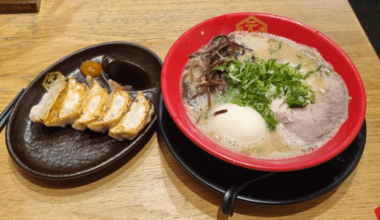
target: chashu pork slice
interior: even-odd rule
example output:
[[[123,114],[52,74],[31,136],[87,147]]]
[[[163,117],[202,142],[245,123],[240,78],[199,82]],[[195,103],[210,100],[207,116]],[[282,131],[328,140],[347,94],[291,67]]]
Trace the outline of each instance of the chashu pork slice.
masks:
[[[136,137],[139,133],[145,126],[147,124],[151,121],[151,117],[154,111],[153,105],[149,103],[141,91],[138,91],[137,97],[133,101],[128,112],[124,115],[120,122],[114,127],[109,130],[109,136],[113,137],[121,141],[125,139],[131,140]]]
[[[64,127],[68,124],[74,124],[75,120],[79,118],[81,114],[81,110],[86,99],[87,93],[89,89],[85,84],[79,82],[73,77],[69,76],[66,81],[65,89],[59,96],[57,100],[53,105],[44,122],[45,126],[49,127],[54,126],[59,126]]]
[[[112,91],[109,97],[107,108],[104,115],[95,122],[88,125],[88,128],[94,131],[99,132],[103,132],[103,133],[107,131],[111,128],[117,125],[117,124],[122,118],[128,110],[132,100],[128,92],[124,90],[125,89],[115,82],[109,79],[108,83]]]
[[[52,107],[64,91],[66,82],[66,78],[58,78],[58,79],[54,81],[53,85],[52,85],[47,93],[45,93],[40,102],[36,105],[32,107],[30,114],[30,121],[44,123]]]
[[[108,94],[106,90],[100,86],[100,84],[89,75],[85,78],[90,86],[90,89],[87,95],[86,101],[81,111],[81,116],[76,120],[72,126],[74,129],[81,130],[85,130],[88,126],[90,124],[98,120],[105,112],[108,99]]]

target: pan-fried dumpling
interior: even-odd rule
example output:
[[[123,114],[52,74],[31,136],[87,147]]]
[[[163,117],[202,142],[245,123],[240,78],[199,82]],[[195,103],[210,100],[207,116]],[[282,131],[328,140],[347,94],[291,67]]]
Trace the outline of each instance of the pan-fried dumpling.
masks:
[[[53,105],[45,121],[44,119],[44,123],[47,127],[54,126],[59,126],[64,127],[68,124],[73,124],[80,116],[82,107],[86,99],[88,89],[87,85],[79,82],[74,78],[70,76],[66,81],[66,85],[64,90],[59,96],[57,100]]]
[[[98,120],[104,113],[106,109],[106,105],[108,100],[108,94],[106,90],[100,86],[100,84],[90,76],[89,75],[85,78],[90,86],[90,89],[87,95],[87,98],[81,112],[81,115],[75,122],[72,126],[74,129],[81,130],[85,130],[88,126],[89,124],[94,122]]]
[[[131,140],[136,137],[145,126],[145,125],[151,121],[151,117],[154,111],[154,108],[152,104],[148,102],[148,101],[145,97],[141,91],[138,91],[137,97],[133,101],[129,110],[124,116],[118,124],[109,131],[109,136],[113,137],[121,141],[125,139]]]
[[[132,100],[128,92],[123,89],[120,85],[113,81],[109,79],[108,83],[112,91],[109,97],[108,105],[104,115],[97,121],[90,124],[88,126],[91,130],[99,132],[104,132],[117,125],[117,123],[121,120],[123,115],[127,112]]]
[[[44,123],[45,120],[53,105],[58,99],[59,96],[63,93],[65,86],[66,82],[65,78],[58,78],[58,79],[54,81],[53,85],[52,85],[47,93],[45,93],[40,102],[36,105],[32,107],[30,114],[30,120],[34,122],[37,122]]]

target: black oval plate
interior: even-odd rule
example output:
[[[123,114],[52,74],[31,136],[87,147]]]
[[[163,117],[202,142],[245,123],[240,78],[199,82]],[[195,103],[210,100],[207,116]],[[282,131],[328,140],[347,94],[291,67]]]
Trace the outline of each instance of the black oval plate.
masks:
[[[248,186],[241,192],[237,198],[242,201],[259,204],[270,205],[280,205],[293,204],[307,201],[323,195],[337,187],[350,175],[357,165],[362,155],[365,146],[366,136],[366,126],[365,121],[359,133],[352,143],[340,154],[331,160],[318,166],[298,171],[278,173]],[[184,135],[173,121],[166,108],[161,94],[159,102],[158,117],[159,127],[165,141],[172,154],[187,171],[200,182],[212,189],[223,194],[233,185],[238,187],[247,182],[266,174],[267,172],[252,170],[236,166],[221,160],[209,154],[200,148]]]
[[[46,91],[42,84],[48,72],[60,71],[65,77],[72,76],[82,83],[86,81],[79,70],[81,63],[88,60],[93,60],[101,62],[104,56],[121,57],[125,60],[141,67],[148,73],[152,83],[142,92],[153,102],[154,108],[158,109],[158,99],[160,92],[160,81],[162,61],[154,52],[142,46],[126,42],[109,42],[88,47],[68,55],[45,70],[31,82],[17,103],[10,118],[6,131],[6,142],[8,151],[12,158],[22,169],[35,176],[48,179],[68,179],[80,177],[97,171],[111,164],[125,155],[141,141],[153,127],[158,115],[155,110],[152,120],[138,136],[131,141],[126,140],[121,142],[108,136],[108,132],[104,133],[94,132],[88,129],[84,131],[78,131],[69,126],[64,128],[52,127],[46,127],[39,123],[29,121],[29,114],[32,107],[38,103]],[[108,87],[102,76],[96,78],[104,88]]]

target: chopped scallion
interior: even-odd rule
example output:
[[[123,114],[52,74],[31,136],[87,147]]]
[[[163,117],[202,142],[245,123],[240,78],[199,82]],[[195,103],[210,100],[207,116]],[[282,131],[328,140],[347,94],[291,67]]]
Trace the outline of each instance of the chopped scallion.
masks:
[[[310,75],[316,71],[310,71],[303,76],[300,72],[301,64],[294,67],[290,66],[289,63],[283,64],[278,63],[276,59],[262,59],[256,58],[254,63],[247,62],[245,63],[234,59],[228,66],[223,64],[223,70],[230,86],[230,87],[224,95],[219,95],[216,99],[220,102],[229,102],[243,106],[248,106],[253,108],[259,112],[263,117],[271,131],[275,129],[278,122],[270,108],[273,99],[280,97],[284,97],[290,108],[306,106],[310,103],[315,103],[315,94],[311,87],[305,80]]]
[[[300,70],[301,68],[301,64],[299,64],[293,69],[296,71]]]

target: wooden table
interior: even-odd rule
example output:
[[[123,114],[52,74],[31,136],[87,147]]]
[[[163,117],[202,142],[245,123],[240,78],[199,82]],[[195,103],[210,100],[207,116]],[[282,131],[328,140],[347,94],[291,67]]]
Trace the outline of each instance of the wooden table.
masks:
[[[368,106],[366,116],[368,133],[366,147],[362,158],[357,168],[339,188],[319,198],[300,204],[285,206],[263,206],[237,202],[233,219],[262,219],[275,217],[279,219],[375,219],[374,208],[380,205],[380,107],[380,62],[355,16],[347,0],[319,0],[307,1],[299,0],[233,1],[198,1],[194,0],[177,2],[172,0],[148,1],[89,0],[85,1],[67,0],[43,0],[39,14],[16,14],[0,15],[0,110],[4,109],[17,93],[45,69],[59,59],[79,49],[95,44],[111,41],[128,41],[143,45],[154,51],[164,60],[169,49],[176,39],[189,28],[202,21],[215,16],[228,13],[250,11],[273,13],[291,18],[312,26],[325,34],[340,46],[353,61],[360,73],[366,89]],[[144,147],[137,148],[124,158],[108,168],[84,178],[55,182],[38,179],[21,170],[11,159],[6,149],[4,131],[0,135],[0,219],[211,219],[227,219],[220,210],[222,196],[205,187],[186,172],[170,153],[161,136],[156,132]]]

